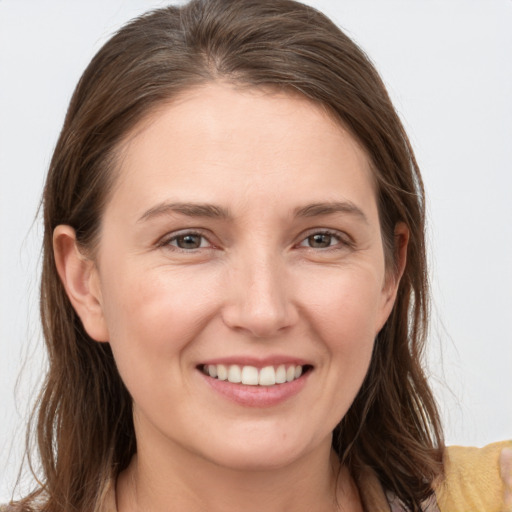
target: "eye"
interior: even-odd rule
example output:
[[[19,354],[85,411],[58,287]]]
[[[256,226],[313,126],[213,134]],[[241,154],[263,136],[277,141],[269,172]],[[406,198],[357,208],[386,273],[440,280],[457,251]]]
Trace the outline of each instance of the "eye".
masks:
[[[210,247],[211,244],[208,241],[203,235],[196,233],[184,233],[182,234],[176,235],[170,238],[165,241],[165,245],[172,246],[176,247],[183,250],[193,250],[201,248]]]
[[[321,232],[317,232],[313,233],[304,239],[299,245],[302,247],[307,247],[315,249],[324,249],[336,246],[342,244],[343,246],[343,241],[340,235],[326,231]]]

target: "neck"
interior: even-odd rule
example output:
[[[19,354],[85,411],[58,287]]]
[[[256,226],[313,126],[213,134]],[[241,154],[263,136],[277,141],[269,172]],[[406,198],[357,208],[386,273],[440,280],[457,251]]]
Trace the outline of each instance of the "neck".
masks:
[[[339,510],[350,511],[361,510],[357,489],[346,469],[340,467],[337,456],[331,451],[330,439],[324,445],[283,467],[267,469],[236,469],[223,467],[188,451],[182,447],[173,446],[171,451],[154,450],[147,446],[138,444],[138,453],[132,460],[129,466],[119,477],[117,485],[117,498],[118,512],[169,510],[177,510],[185,512],[198,512],[206,510],[210,512],[261,512],[280,512],[291,510],[298,512],[314,511],[323,512]]]

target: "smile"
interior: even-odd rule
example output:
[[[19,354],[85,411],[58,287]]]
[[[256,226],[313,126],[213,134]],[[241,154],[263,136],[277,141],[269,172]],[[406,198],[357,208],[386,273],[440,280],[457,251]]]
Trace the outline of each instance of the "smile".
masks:
[[[308,365],[283,364],[276,366],[267,366],[260,368],[248,365],[243,366],[235,364],[228,365],[222,364],[210,364],[200,366],[203,373],[215,379],[223,381],[227,381],[234,384],[241,384],[249,386],[264,386],[268,387],[291,382],[299,378],[306,371],[311,367]]]

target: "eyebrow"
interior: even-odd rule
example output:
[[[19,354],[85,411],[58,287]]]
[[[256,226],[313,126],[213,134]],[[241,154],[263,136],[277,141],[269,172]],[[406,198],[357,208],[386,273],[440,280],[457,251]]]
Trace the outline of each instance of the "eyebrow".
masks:
[[[138,220],[138,222],[146,221],[155,217],[176,213],[192,217],[199,217],[223,219],[231,218],[231,216],[227,210],[219,206],[206,203],[184,203],[176,202],[170,203],[164,202],[146,211]]]
[[[175,213],[191,217],[199,217],[219,219],[231,219],[232,217],[228,210],[220,206],[207,203],[199,203],[165,202],[148,209],[138,220],[138,222],[146,221],[159,216]],[[305,218],[329,215],[340,213],[355,216],[368,224],[367,218],[363,211],[353,203],[349,201],[334,201],[332,202],[326,202],[314,203],[299,207],[294,210],[294,216]]]
[[[367,224],[368,224],[368,219],[362,210],[350,201],[335,201],[331,202],[323,202],[311,204],[295,209],[294,214],[298,217],[312,217],[328,215],[339,213],[351,215],[359,218]]]

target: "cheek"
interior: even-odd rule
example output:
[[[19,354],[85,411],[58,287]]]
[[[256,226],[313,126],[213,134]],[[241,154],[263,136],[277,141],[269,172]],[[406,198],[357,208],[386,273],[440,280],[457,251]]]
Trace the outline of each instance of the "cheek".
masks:
[[[324,404],[330,418],[329,427],[334,427],[346,413],[356,396],[366,375],[371,359],[375,338],[380,320],[382,298],[380,278],[371,272],[363,272],[354,270],[354,272],[334,273],[330,279],[324,279],[321,286],[309,287],[309,325],[315,330],[314,337],[319,343],[326,356],[322,360],[326,366],[321,369],[325,379],[322,386],[326,400]]]
[[[310,316],[311,323],[318,331],[322,338],[326,338],[327,344],[332,350],[356,348],[366,341],[373,342],[378,331],[382,315],[383,303],[382,280],[378,274],[370,270],[355,268],[330,271],[329,276],[312,276],[302,289],[301,296],[306,297],[304,309],[306,314]]]
[[[131,267],[129,273],[117,272],[113,270],[104,287],[103,297],[105,316],[110,336],[110,342],[121,374],[132,380],[149,381],[157,368],[165,366],[164,370],[174,377],[180,373],[174,371],[181,362],[179,357],[184,348],[199,335],[201,328],[212,313],[213,307],[211,294],[207,293],[208,282],[191,276],[189,272],[171,270],[164,268],[157,269],[137,268]]]
[[[363,380],[369,364],[376,334],[376,324],[378,320],[379,301],[375,286],[365,286],[359,280],[355,286],[349,286],[350,282],[336,289],[332,289],[330,294],[331,300],[325,303],[322,312],[318,313],[318,321],[319,336],[323,341],[330,354],[330,360],[336,381],[342,381],[343,390],[349,395],[355,395]]]

